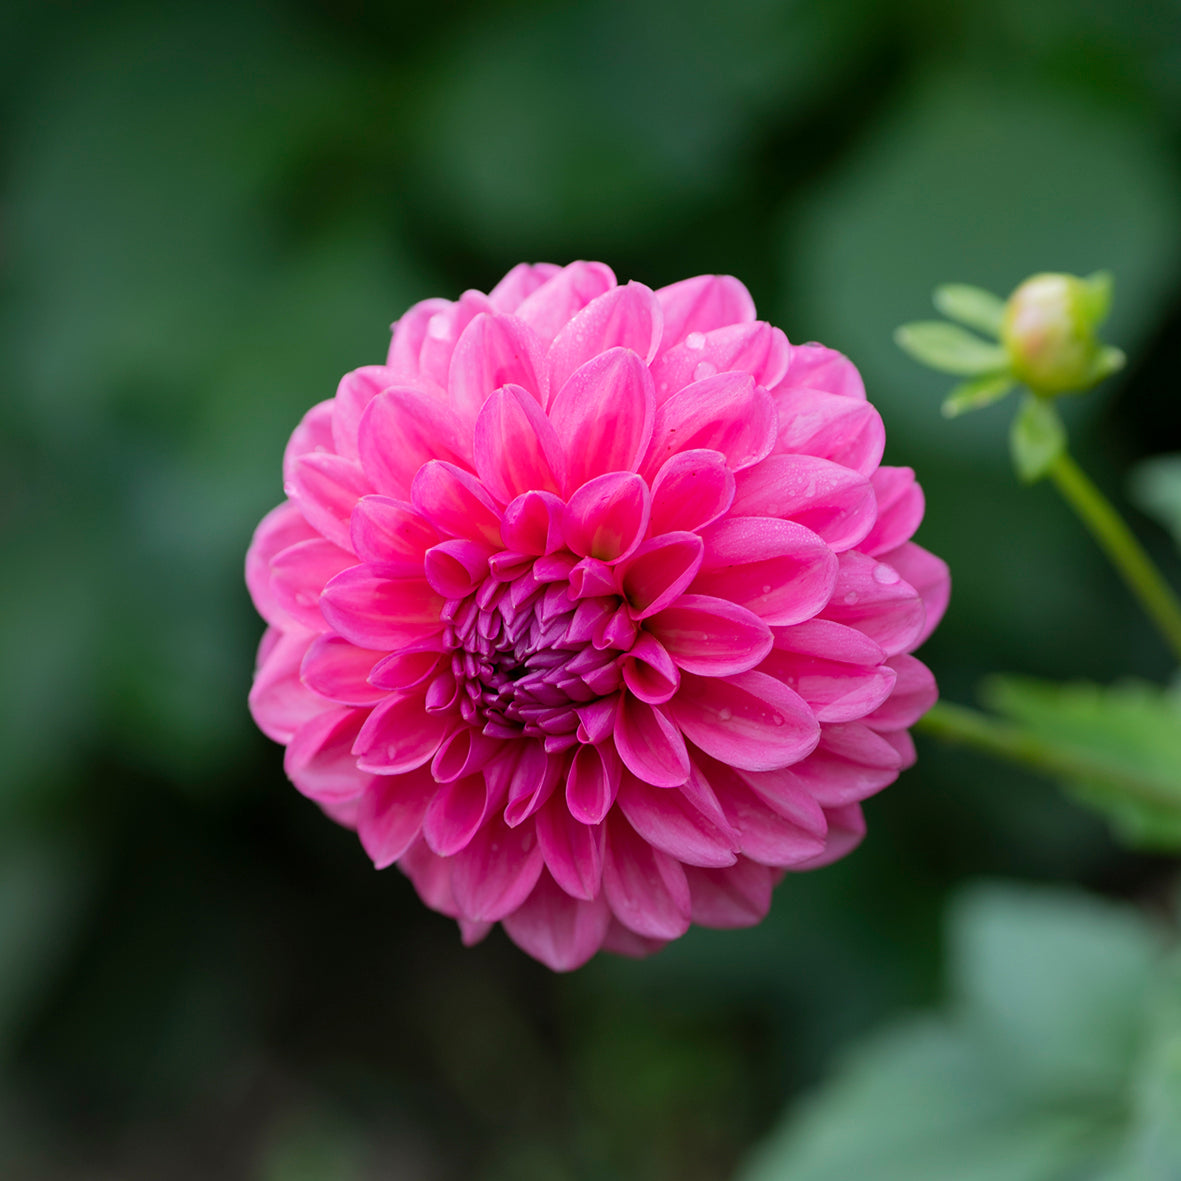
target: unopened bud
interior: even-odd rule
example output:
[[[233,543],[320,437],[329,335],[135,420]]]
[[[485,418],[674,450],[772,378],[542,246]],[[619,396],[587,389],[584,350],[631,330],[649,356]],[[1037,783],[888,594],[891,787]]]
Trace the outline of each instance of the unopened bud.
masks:
[[[1089,388],[1124,365],[1123,351],[1101,343],[1094,333],[1107,315],[1111,297],[1111,276],[1104,271],[1086,278],[1063,274],[1038,274],[1026,280],[1013,293],[1006,304],[1001,330],[1001,341],[1009,355],[1012,374],[1037,394],[1050,395]]]

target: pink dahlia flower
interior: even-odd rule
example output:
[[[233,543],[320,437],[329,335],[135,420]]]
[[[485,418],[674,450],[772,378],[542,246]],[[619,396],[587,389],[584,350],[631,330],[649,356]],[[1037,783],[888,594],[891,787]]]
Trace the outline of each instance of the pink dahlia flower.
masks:
[[[260,729],[286,747],[285,770],[297,789],[352,829],[378,868],[398,863],[428,906],[458,919],[465,942],[478,941],[497,921],[523,950],[559,971],[581,965],[600,948],[640,956],[683,934],[691,923],[734,928],[759,921],[783,872],[819,867],[849,852],[865,833],[860,802],[891,782],[915,757],[907,729],[937,697],[932,674],[911,655],[942,615],[950,591],[946,565],[911,541],[925,502],[910,468],[881,467],[884,427],[850,361],[819,344],[792,346],[780,330],[758,320],[748,291],[732,277],[698,276],[656,291],[634,282],[622,287],[604,264],[516,266],[491,292],[419,302],[395,325],[387,363],[355,370],[297,426],[284,456],[285,501],[261,522],[247,556],[247,584],[267,627],[249,703]]]

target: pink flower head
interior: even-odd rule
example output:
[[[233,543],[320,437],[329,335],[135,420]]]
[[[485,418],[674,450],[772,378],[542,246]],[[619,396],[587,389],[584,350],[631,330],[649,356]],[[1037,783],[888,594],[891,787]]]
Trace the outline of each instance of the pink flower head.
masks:
[[[395,326],[386,364],[356,369],[296,427],[283,460],[287,500],[261,522],[247,556],[247,584],[267,627],[249,703],[260,729],[286,747],[285,770],[299,791],[352,829],[378,868],[398,863],[428,906],[456,918],[468,943],[499,922],[521,948],[559,971],[579,966],[601,948],[640,956],[683,934],[690,923],[733,928],[759,921],[783,872],[819,867],[849,852],[865,833],[860,801],[892,782],[915,755],[907,729],[937,697],[931,673],[911,655],[943,614],[950,588],[945,564],[909,540],[925,509],[911,469],[879,466],[885,431],[852,363],[821,345],[791,345],[780,330],[757,320],[749,292],[732,277],[700,276],[654,291],[634,281],[622,287],[604,264],[516,266],[492,291],[417,303]]]

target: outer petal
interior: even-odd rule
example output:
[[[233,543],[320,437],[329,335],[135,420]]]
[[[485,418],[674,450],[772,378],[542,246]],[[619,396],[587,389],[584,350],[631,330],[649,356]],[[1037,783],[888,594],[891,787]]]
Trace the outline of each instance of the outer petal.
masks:
[[[877,519],[873,529],[857,547],[863,552],[875,556],[893,550],[910,539],[922,520],[925,504],[922,490],[915,481],[913,470],[907,467],[882,467],[875,472],[871,479],[878,506]]]
[[[562,272],[562,268],[550,263],[527,264],[521,263],[511,269],[496,285],[489,293],[489,300],[497,312],[513,313],[532,294],[547,283],[551,279]]]
[[[635,473],[614,472],[589,480],[569,499],[563,521],[563,532],[567,545],[576,554],[612,564],[633,552],[644,536],[650,512],[650,495],[646,483]]]
[[[704,333],[733,324],[754,321],[756,313],[754,302],[745,286],[732,276],[701,275],[658,289],[655,294],[663,313],[664,326],[661,347],[665,350],[680,342],[691,332]]]
[[[736,324],[702,333],[690,333],[684,341],[662,353],[651,366],[659,404],[689,384],[727,371],[740,371],[750,374],[757,384],[767,390],[779,382],[788,369],[790,347],[783,332],[763,322]]]
[[[378,869],[383,869],[397,861],[419,836],[425,811],[438,788],[426,767],[397,776],[376,776],[362,798],[357,816],[357,829],[362,845]]]
[[[298,504],[309,522],[323,536],[342,548],[350,548],[349,525],[351,514],[359,499],[373,491],[372,485],[358,461],[323,452],[312,452],[298,458],[293,464],[291,481],[285,489],[288,496]]]
[[[321,599],[321,611],[332,629],[359,647],[389,651],[424,640],[442,630],[440,614],[444,601],[423,578],[389,577],[387,566],[364,564],[345,569],[328,583]]]
[[[939,697],[934,677],[923,663],[910,655],[897,655],[888,664],[897,676],[893,691],[885,702],[871,714],[864,717],[864,722],[876,730],[885,731],[904,729],[912,725],[929,710]]]
[[[373,398],[362,415],[358,430],[358,447],[362,466],[378,492],[407,501],[414,476],[425,463],[433,459],[463,462],[470,453],[457,431],[455,419],[444,403],[416,389],[397,387],[387,390]]]
[[[537,814],[536,832],[549,873],[562,889],[573,898],[592,900],[600,893],[605,833],[603,824],[587,825],[574,819],[565,805],[564,797],[558,795]]]
[[[296,543],[275,555],[270,564],[270,588],[275,601],[286,616],[304,627],[323,632],[328,626],[322,613],[322,596],[328,582],[341,573],[356,567],[354,556],[330,542],[317,537],[311,540]]]
[[[824,618],[860,629],[891,655],[910,650],[917,646],[925,624],[925,609],[917,591],[899,575],[894,567],[854,551],[840,555],[840,568],[830,601],[823,611]]]
[[[603,894],[590,901],[579,901],[565,893],[548,874],[543,874],[526,902],[502,921],[505,931],[518,946],[556,972],[570,971],[584,964],[601,946],[611,919],[611,913]]]
[[[265,515],[256,529],[247,554],[245,574],[247,586],[256,609],[269,624],[276,626],[290,626],[294,620],[274,593],[271,583],[271,561],[278,553],[299,542],[315,539],[318,535],[308,524],[297,506],[287,500]]]
[[[543,868],[542,853],[531,822],[510,830],[497,816],[491,816],[463,850],[455,855],[452,872],[452,893],[460,912],[468,919],[489,922],[500,920],[524,903],[536,885]]]
[[[334,399],[331,426],[334,446],[337,453],[346,458],[355,459],[359,457],[358,445],[359,425],[365,409],[377,394],[399,382],[394,372],[388,366],[370,365],[353,370],[341,379]]]
[[[620,791],[619,806],[630,825],[644,841],[686,865],[713,867],[734,865],[739,836],[727,823],[718,824],[695,807],[681,791],[655,788],[627,775]]]
[[[674,604],[648,618],[645,628],[657,638],[682,670],[704,676],[725,676],[743,672],[758,665],[772,647],[772,633],[767,624],[751,611],[727,600],[703,595],[682,595]]]
[[[690,919],[690,896],[683,868],[678,861],[644,841],[619,813],[615,811],[609,819],[607,843],[603,869],[604,894],[616,918],[628,929],[644,937],[659,939],[677,938],[687,930]]]
[[[332,803],[352,799],[365,791],[372,781],[372,775],[359,769],[351,753],[353,743],[366,718],[367,710],[338,707],[321,713],[303,725],[287,747],[284,763],[285,773],[301,793],[319,802]]]
[[[531,328],[544,345],[548,346],[561,329],[583,308],[594,299],[616,286],[616,279],[610,268],[600,263],[579,261],[570,264],[548,280],[516,308],[516,316]]]
[[[300,665],[314,635],[301,629],[285,633],[272,628],[266,633],[260,646],[258,664],[249,697],[250,712],[259,728],[274,741],[288,744],[299,729],[312,718],[325,711],[327,703],[303,684],[300,678]]]
[[[709,869],[686,866],[686,876],[690,888],[693,922],[703,926],[723,929],[747,927],[757,924],[769,911],[773,881],[773,870],[741,856],[732,867]]]
[[[300,678],[310,690],[332,701],[355,706],[373,705],[385,696],[384,691],[375,688],[367,681],[374,666],[382,656],[381,652],[357,647],[338,636],[323,633],[315,638],[304,654],[299,672]]]
[[[790,389],[776,394],[780,425],[778,451],[806,454],[826,458],[867,476],[877,468],[884,450],[885,434],[880,415],[869,403],[852,397],[806,389]]]
[[[651,290],[642,284],[630,281],[626,286],[612,288],[590,302],[558,332],[549,350],[548,361],[551,389],[558,391],[576,370],[599,354],[621,346],[638,354],[645,365],[651,362],[659,344],[662,328],[662,317],[660,306]]]
[[[473,319],[457,342],[451,361],[448,384],[450,406],[462,426],[470,429],[486,399],[497,389],[509,384],[523,387],[543,406],[546,401],[548,386],[543,365],[541,345],[531,330],[520,319],[507,315],[479,315]]]
[[[455,718],[446,713],[426,712],[423,691],[412,691],[405,694],[392,694],[371,712],[356,736],[352,751],[358,765],[373,774],[398,775],[411,771],[429,762],[444,739],[456,726]]]
[[[851,361],[840,352],[819,344],[793,345],[789,370],[786,376],[780,384],[780,388],[789,389],[804,387],[828,393],[851,397],[864,401],[866,397],[864,384],[858,371]]]
[[[484,404],[476,421],[474,451],[476,470],[487,489],[504,504],[520,495],[536,489],[558,494],[565,486],[566,465],[564,452],[554,428],[534,398],[523,387],[508,385],[492,394]]]
[[[881,555],[879,559],[898,572],[906,582],[917,590],[925,607],[925,622],[916,639],[909,646],[915,648],[922,644],[941,620],[949,602],[950,590],[950,573],[944,561],[913,542],[908,542],[896,549]]]

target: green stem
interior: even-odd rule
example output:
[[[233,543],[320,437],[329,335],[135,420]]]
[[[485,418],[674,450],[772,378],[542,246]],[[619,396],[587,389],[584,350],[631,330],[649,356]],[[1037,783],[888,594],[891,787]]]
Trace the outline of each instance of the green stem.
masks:
[[[1116,510],[1065,450],[1049,467],[1049,474],[1064,498],[1072,507],[1112,562],[1158,628],[1177,659],[1181,663],[1181,605],[1159,571]]]
[[[915,729],[952,744],[963,745],[1058,779],[1108,788],[1152,806],[1181,812],[1181,791],[1171,790],[1169,784],[1089,752],[1081,752],[1075,747],[1060,744],[974,709],[940,701],[915,725]]]

